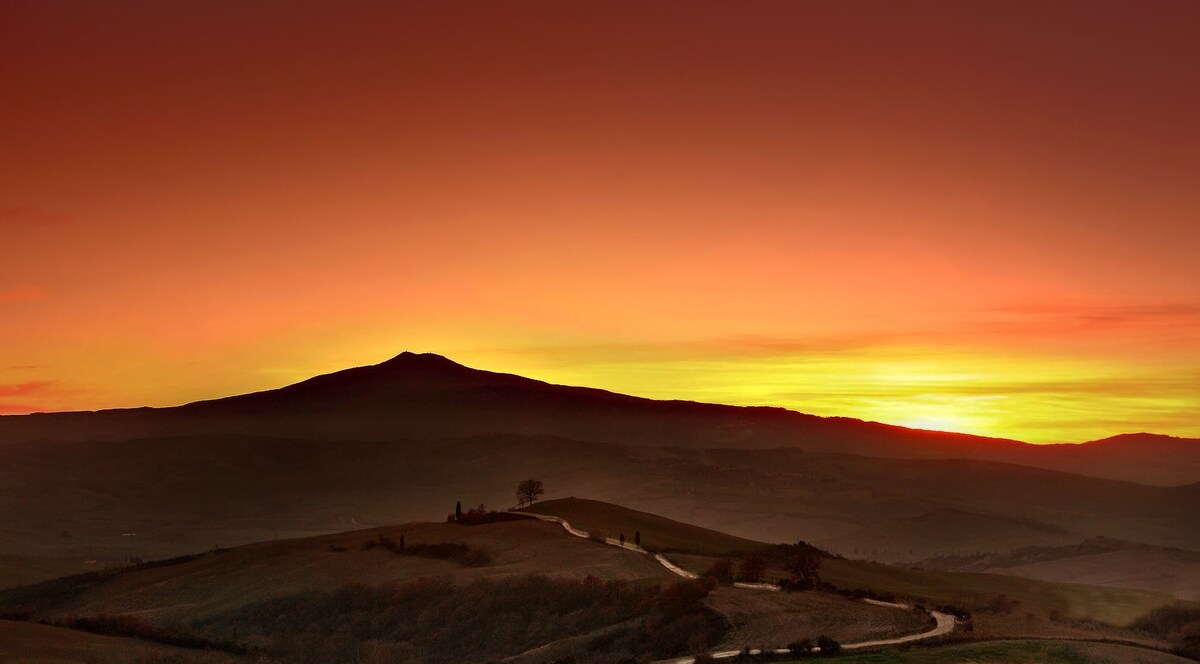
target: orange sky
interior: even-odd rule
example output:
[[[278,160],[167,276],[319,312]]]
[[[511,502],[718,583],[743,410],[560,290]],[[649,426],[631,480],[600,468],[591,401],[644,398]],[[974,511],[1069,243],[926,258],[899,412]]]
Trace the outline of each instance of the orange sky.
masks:
[[[620,3],[47,2],[0,0],[0,238],[0,413],[174,403],[280,385],[319,372],[380,361],[406,349],[439,352],[471,365],[650,396],[783,405],[810,412],[1046,441],[1078,441],[1136,429],[1200,437],[1200,85],[1200,2]]]

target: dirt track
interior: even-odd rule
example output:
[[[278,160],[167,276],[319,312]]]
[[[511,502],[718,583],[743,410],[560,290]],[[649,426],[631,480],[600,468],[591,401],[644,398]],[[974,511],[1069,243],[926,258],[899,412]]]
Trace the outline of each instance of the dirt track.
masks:
[[[949,634],[955,627],[955,617],[933,610],[928,613],[935,621],[935,626],[929,630],[911,635],[841,644],[842,649],[854,649],[902,644]],[[766,620],[754,625],[743,640],[753,637],[767,641],[773,634],[776,642],[783,632],[777,620]],[[589,533],[572,527],[565,519],[556,516],[526,513],[530,517],[560,524],[566,532],[576,537],[589,538]],[[665,568],[683,578],[691,579],[698,578],[696,574],[686,571],[670,562],[664,555],[657,554],[653,557]],[[737,591],[758,590],[770,592],[777,598],[786,598],[788,595],[778,594],[779,587],[771,584],[743,584]],[[647,551],[640,547],[606,537],[605,543],[639,553],[649,555]],[[904,610],[910,609],[907,605],[867,599],[863,602],[877,607]],[[719,659],[735,657],[742,650],[722,650],[709,653]],[[667,661],[667,664],[695,664],[692,656]],[[825,633],[832,633],[837,625],[830,624]],[[788,652],[784,650],[775,650],[780,653]],[[871,630],[871,625],[866,625],[867,630]],[[806,626],[805,633],[811,632]]]

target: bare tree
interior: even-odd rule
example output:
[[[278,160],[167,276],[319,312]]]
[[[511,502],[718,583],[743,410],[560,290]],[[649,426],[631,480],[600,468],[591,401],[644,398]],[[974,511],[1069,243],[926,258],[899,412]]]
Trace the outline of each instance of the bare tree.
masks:
[[[521,482],[517,488],[518,507],[524,507],[533,503],[544,494],[544,488],[541,480],[529,479]]]

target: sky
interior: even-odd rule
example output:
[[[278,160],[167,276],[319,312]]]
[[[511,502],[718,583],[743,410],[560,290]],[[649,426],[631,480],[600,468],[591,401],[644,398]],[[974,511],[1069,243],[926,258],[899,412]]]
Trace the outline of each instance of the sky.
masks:
[[[652,397],[785,406],[802,411],[1044,442],[1077,442],[1135,430],[1200,437],[1200,85],[1200,2],[1075,2],[318,2],[0,0],[0,413],[172,404],[280,386],[319,373],[382,361],[405,350],[436,352],[473,366]]]

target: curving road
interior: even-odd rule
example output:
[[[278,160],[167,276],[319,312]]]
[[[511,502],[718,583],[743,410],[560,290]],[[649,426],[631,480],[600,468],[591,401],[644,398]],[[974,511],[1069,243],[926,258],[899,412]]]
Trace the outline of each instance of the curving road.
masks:
[[[925,632],[892,638],[852,643],[841,644],[841,649],[846,650],[897,645],[945,635],[951,633],[957,624],[954,616],[930,609],[929,614],[935,621],[935,627]],[[586,539],[591,538],[588,533],[573,527],[562,517],[524,512],[517,512],[544,521],[558,523],[570,535]],[[698,575],[683,569],[672,563],[663,554],[654,554],[654,559],[670,572],[685,579],[697,579]],[[737,582],[734,587],[779,592],[780,586],[768,583],[749,583]],[[639,546],[628,543],[622,544],[618,539],[606,538],[604,543],[648,555],[648,551]],[[910,608],[908,605],[864,598],[866,603],[906,610]],[[716,659],[733,658],[743,650],[711,651],[710,656]],[[666,661],[662,664],[694,664],[695,658],[690,656]],[[789,654],[788,649],[778,649],[771,651],[777,654]],[[751,649],[750,654],[759,654],[761,650]]]

